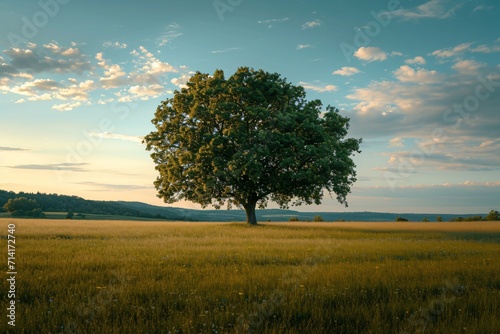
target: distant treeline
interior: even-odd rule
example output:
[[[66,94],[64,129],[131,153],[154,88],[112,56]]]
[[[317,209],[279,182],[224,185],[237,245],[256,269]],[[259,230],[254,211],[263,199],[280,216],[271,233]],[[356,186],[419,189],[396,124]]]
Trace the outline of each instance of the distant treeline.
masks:
[[[67,212],[71,210],[76,213],[115,215],[149,218],[157,218],[164,219],[166,218],[159,214],[154,215],[137,210],[115,202],[87,200],[76,196],[70,196],[54,194],[36,193],[29,193],[21,192],[17,193],[9,191],[0,190],[0,212],[4,212],[3,206],[7,203],[8,200],[23,197],[35,200],[44,212]]]

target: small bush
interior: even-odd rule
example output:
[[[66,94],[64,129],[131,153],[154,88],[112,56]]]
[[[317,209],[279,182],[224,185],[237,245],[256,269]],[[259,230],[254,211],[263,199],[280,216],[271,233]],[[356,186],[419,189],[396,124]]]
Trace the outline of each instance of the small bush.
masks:
[[[289,220],[291,222],[298,222],[299,221],[298,217],[290,217]]]
[[[320,215],[316,215],[318,216],[315,216],[313,221],[316,222],[322,222],[324,221],[322,217]]]
[[[396,220],[398,222],[408,222],[408,219],[401,217],[397,217]]]

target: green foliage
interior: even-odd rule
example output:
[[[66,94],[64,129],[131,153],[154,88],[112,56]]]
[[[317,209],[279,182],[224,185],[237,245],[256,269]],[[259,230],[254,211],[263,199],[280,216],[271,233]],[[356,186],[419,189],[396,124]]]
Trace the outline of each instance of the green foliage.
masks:
[[[77,212],[102,215],[127,215],[135,217],[153,218],[154,214],[145,212],[129,207],[117,202],[103,201],[96,201],[88,200],[75,196],[70,196],[54,194],[34,193],[29,193],[21,192],[17,193],[0,190],[0,206],[4,206],[8,200],[22,197],[36,201],[39,205],[42,211],[47,212],[62,212],[66,213],[70,210]]]
[[[299,218],[297,217],[293,217],[289,218],[289,221],[292,222],[298,222],[299,220]]]
[[[463,221],[467,222],[482,221],[487,220],[481,216],[471,216],[469,217],[459,217],[451,219],[450,221],[455,222],[463,222]]]
[[[486,220],[491,221],[496,221],[500,220],[500,214],[499,212],[495,210],[491,210],[489,214],[486,216]]]
[[[421,220],[424,222],[429,222],[429,219],[425,217]]]
[[[322,222],[324,221],[322,217],[323,216],[318,215],[316,216],[315,216],[313,221],[316,222]]]
[[[355,165],[351,158],[354,152],[359,152],[360,139],[345,139],[349,125],[349,119],[341,116],[337,109],[327,105],[325,114],[320,100],[307,101],[304,88],[290,84],[278,74],[243,67],[226,80],[223,71],[217,70],[213,76],[197,72],[189,81],[186,88],[175,92],[174,97],[161,102],[152,121],[157,130],[147,135],[144,140],[159,173],[154,185],[158,191],[158,196],[168,203],[187,200],[206,206],[210,205],[219,208],[227,203],[228,208],[237,205],[245,208],[248,223],[256,224],[255,207],[264,208],[270,199],[286,209],[293,199],[293,205],[321,203],[324,191],[336,194],[339,202],[347,205],[346,198],[351,186],[356,180]]]
[[[437,216],[436,220],[438,221],[436,222],[442,222],[442,217],[441,216]]]
[[[12,216],[17,217],[25,216],[34,217],[42,217],[43,215],[42,211],[40,207],[36,201],[31,199],[27,199],[26,197],[21,197],[17,198],[8,200],[3,207],[7,212],[11,213]]]
[[[401,217],[397,217],[396,220],[398,222],[407,222],[408,220],[408,219]]]
[[[74,212],[71,210],[69,210],[66,216],[66,219],[72,219],[74,216]]]

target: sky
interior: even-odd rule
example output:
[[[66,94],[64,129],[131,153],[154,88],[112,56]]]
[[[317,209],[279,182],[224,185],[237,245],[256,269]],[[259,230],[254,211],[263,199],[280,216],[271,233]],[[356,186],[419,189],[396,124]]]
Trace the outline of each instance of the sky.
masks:
[[[196,71],[211,74],[221,68],[228,77],[242,66],[278,73],[292,83],[306,88],[308,99],[320,99],[324,106],[332,105],[350,119],[349,137],[363,138],[362,152],[353,158],[357,166],[357,179],[348,198],[348,208],[326,195],[321,205],[291,207],[301,211],[363,211],[433,213],[485,213],[500,208],[500,4],[493,0],[251,0],[130,1],[110,2],[90,0],[1,0],[0,5],[0,190],[66,194],[97,200],[122,200],[164,205],[152,185],[158,174],[141,138],[154,129],[151,120],[160,102],[174,95]],[[195,203],[177,202],[174,207],[199,208]]]

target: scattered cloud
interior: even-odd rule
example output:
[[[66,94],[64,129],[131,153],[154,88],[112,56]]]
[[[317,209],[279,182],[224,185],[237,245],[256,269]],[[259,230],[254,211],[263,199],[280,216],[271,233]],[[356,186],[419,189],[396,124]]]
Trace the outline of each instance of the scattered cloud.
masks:
[[[186,84],[194,73],[190,73],[188,74],[184,74],[180,77],[171,79],[171,83],[180,88],[187,88],[187,86]]]
[[[92,132],[88,134],[91,137],[106,139],[115,139],[134,142],[138,143],[142,143],[143,137],[141,136],[134,136],[121,134],[117,134],[105,132]]]
[[[376,61],[383,61],[387,59],[387,53],[379,48],[377,47],[360,47],[354,54],[354,56],[361,60],[364,60],[369,62]]]
[[[475,76],[480,74],[480,70],[485,67],[486,67],[486,64],[475,62],[477,61],[471,60],[464,60],[458,62],[452,66],[452,68],[461,74],[466,75],[471,75]]]
[[[483,5],[479,5],[477,6],[473,9],[473,13],[478,12],[476,11],[486,10],[490,10],[494,8],[494,6],[487,6]]]
[[[18,169],[41,170],[57,170],[70,171],[85,172],[84,166],[89,165],[86,163],[53,163],[51,164],[30,164],[22,165],[8,166],[9,168]]]
[[[165,88],[161,85],[157,84],[154,84],[146,86],[137,85],[131,86],[128,90],[128,92],[132,95],[133,99],[135,99],[148,100],[149,98],[153,98],[157,97],[163,93],[165,92]]]
[[[82,54],[78,48],[69,47],[69,48],[59,46],[55,41],[48,44],[45,44],[41,47],[34,43],[27,43],[25,48],[13,47],[3,51],[4,54],[10,57],[7,66],[0,67],[0,71],[5,71],[10,72],[15,71],[15,73],[24,72],[29,74],[45,72],[66,73],[70,72],[77,73],[81,73],[91,70],[91,65],[87,56]]]
[[[80,102],[76,102],[72,103],[69,103],[53,105],[51,109],[53,109],[59,111],[70,111],[82,105],[82,103]]]
[[[426,60],[421,56],[417,56],[414,58],[405,60],[405,63],[408,64],[412,65],[413,64],[417,64],[422,65],[426,63]]]
[[[499,40],[497,40],[495,45],[489,45],[483,44],[471,49],[471,52],[478,53],[484,53],[488,54],[491,53],[500,52],[500,47]]]
[[[393,15],[401,17],[407,20],[432,19],[445,19],[450,17],[454,15],[468,0],[455,1],[453,0],[431,0],[420,5],[410,9],[399,9],[392,12]]]
[[[329,84],[314,84],[301,81],[300,80],[299,85],[300,85],[306,89],[312,90],[320,93],[336,91],[338,88],[339,87]]]
[[[308,22],[302,25],[302,29],[304,30],[313,28],[321,25],[323,23],[318,19],[316,19],[316,20]]]
[[[241,49],[238,47],[231,47],[229,48],[218,50],[211,51],[212,54],[226,53],[229,52]]]
[[[400,137],[395,137],[389,141],[389,147],[404,147],[404,140]]]
[[[153,187],[149,186],[134,185],[120,184],[114,184],[102,183],[86,181],[87,182],[75,182],[74,184],[84,185],[88,186],[92,186],[101,188],[106,189],[110,191],[117,190],[130,190],[149,189]]]
[[[447,48],[439,50],[434,51],[430,54],[439,58],[448,58],[455,57],[461,55],[467,51],[473,43],[463,43],[451,48]]]
[[[272,19],[262,20],[256,21],[260,24],[265,24],[278,23],[282,23],[290,20],[289,19],[288,17],[283,17],[285,18],[276,19]]]
[[[103,44],[104,49],[105,48],[112,47],[118,49],[123,49],[127,48],[127,44],[125,43],[121,43],[117,41],[113,42],[109,41],[105,41]]]
[[[430,84],[437,83],[441,81],[442,77],[438,72],[434,70],[430,71],[423,69],[416,70],[407,65],[404,65],[394,72],[395,77],[402,82],[408,82],[422,84]]]
[[[157,38],[156,43],[158,47],[160,47],[164,46],[168,43],[177,38],[183,35],[183,33],[179,31],[181,28],[179,24],[174,22],[174,23],[168,25],[165,29],[163,33]]]
[[[10,147],[0,147],[0,151],[28,151],[29,149],[20,148]]]
[[[296,50],[300,50],[308,48],[312,48],[313,46],[314,45],[304,44],[299,44],[296,48]]]
[[[342,67],[341,69],[337,70],[332,73],[333,75],[350,76],[360,73],[361,71],[354,67]]]

